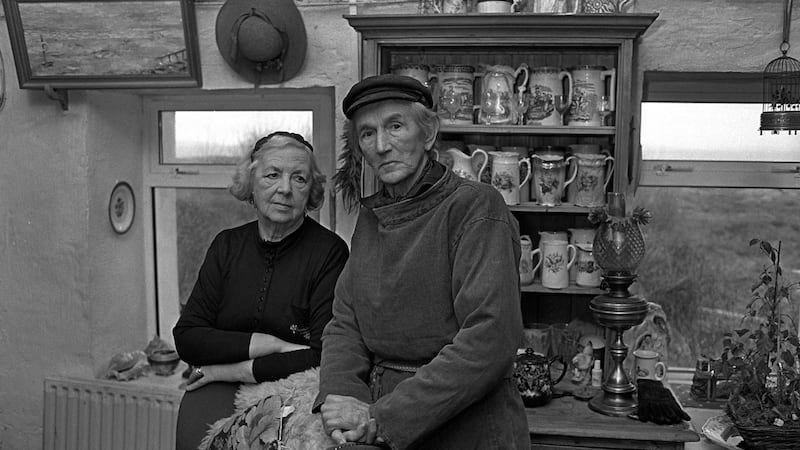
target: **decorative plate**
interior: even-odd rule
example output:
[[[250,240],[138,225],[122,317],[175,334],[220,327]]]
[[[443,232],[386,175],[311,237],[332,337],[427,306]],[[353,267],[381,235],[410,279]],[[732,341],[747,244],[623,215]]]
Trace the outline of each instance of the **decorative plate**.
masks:
[[[109,201],[108,210],[109,220],[114,231],[119,234],[124,234],[129,230],[133,223],[135,212],[135,200],[132,188],[127,182],[118,182],[113,189]]]
[[[740,450],[738,445],[743,439],[735,428],[727,415],[723,414],[710,417],[701,428],[704,435],[712,442],[726,449],[735,450]]]

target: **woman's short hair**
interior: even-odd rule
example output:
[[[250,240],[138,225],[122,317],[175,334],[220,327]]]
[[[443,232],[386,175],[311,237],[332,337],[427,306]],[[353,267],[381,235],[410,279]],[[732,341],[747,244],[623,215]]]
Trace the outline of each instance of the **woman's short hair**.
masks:
[[[291,147],[307,151],[310,159],[311,177],[311,187],[306,210],[310,211],[318,209],[323,205],[326,177],[321,171],[315,157],[312,146],[299,134],[280,131],[258,139],[251,151],[246,154],[237,165],[228,191],[240,201],[253,202],[253,191],[254,171],[259,162],[261,156],[271,149]]]

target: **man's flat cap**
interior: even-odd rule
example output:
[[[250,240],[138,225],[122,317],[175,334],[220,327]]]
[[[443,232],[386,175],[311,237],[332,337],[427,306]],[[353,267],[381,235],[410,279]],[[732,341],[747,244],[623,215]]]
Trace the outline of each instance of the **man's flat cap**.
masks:
[[[431,91],[417,80],[411,77],[391,74],[383,74],[366,78],[353,86],[344,99],[342,105],[345,116],[350,120],[356,110],[366,105],[385,100],[403,100],[420,103],[428,108],[432,108],[433,102]]]

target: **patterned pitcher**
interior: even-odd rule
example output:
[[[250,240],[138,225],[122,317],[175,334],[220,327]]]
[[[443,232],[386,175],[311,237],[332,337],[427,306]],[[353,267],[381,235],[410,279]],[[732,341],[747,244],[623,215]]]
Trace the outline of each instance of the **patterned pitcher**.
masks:
[[[486,65],[480,76],[480,82],[479,122],[486,125],[505,125],[512,124],[515,119],[511,104],[515,89],[516,81],[520,74],[524,75],[521,86],[528,84],[529,72],[527,65],[523,64],[516,69],[503,65]]]
[[[562,156],[554,155],[541,155],[535,154],[531,156],[533,175],[533,184],[532,188],[537,204],[544,206],[556,206],[561,205],[565,187],[574,181],[578,171],[573,171],[571,177],[565,181],[565,176],[567,163],[574,157],[570,156],[566,161]]]
[[[602,66],[579,66],[571,69],[573,84],[572,102],[568,114],[568,126],[601,126],[602,122],[599,110],[601,96],[606,95],[610,97],[611,104],[609,105],[611,110],[615,109],[614,103],[616,80],[616,69],[607,69]],[[605,79],[610,77],[609,92],[605,89]]]
[[[567,94],[566,104],[572,104],[573,79],[570,72],[554,67],[538,67],[531,70],[529,89],[530,94],[529,105],[526,115],[527,123],[531,125],[550,126],[561,126],[563,122],[562,114],[556,110],[556,95]],[[563,79],[567,79],[567,90],[564,92]]]
[[[520,158],[517,153],[495,151],[490,153],[492,162],[492,184],[502,195],[507,205],[515,205],[520,203],[520,195],[519,190],[530,178],[531,172],[529,158]],[[520,167],[523,165],[527,166],[527,172],[524,179],[520,182]]]
[[[583,154],[579,153],[574,155],[574,163],[577,167],[577,175],[572,185],[575,190],[574,204],[577,206],[588,207],[597,207],[605,205],[605,196],[606,188],[611,179],[614,169],[614,157],[601,154]]]
[[[474,98],[473,89],[475,67],[467,65],[443,65],[438,67],[436,90],[437,94],[436,100],[438,113],[443,124],[469,125],[473,123],[472,115]]]

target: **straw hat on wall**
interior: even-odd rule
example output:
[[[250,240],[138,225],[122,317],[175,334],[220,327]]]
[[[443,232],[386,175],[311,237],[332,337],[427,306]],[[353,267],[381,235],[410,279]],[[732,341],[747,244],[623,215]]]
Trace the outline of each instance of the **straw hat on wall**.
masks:
[[[242,78],[254,83],[256,87],[262,84],[274,84],[286,81],[297,75],[304,63],[307,44],[306,31],[302,17],[293,0],[226,0],[218,13],[215,27],[217,46],[223,58]]]

